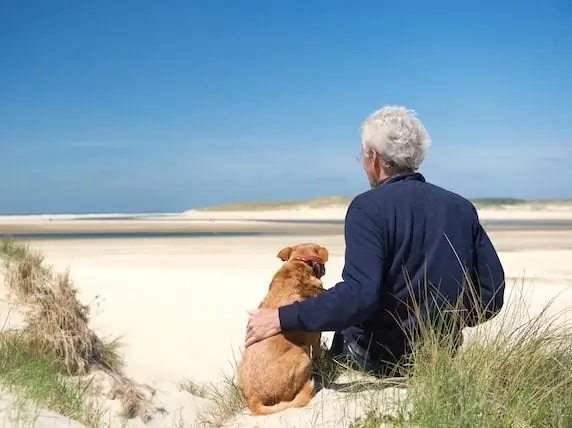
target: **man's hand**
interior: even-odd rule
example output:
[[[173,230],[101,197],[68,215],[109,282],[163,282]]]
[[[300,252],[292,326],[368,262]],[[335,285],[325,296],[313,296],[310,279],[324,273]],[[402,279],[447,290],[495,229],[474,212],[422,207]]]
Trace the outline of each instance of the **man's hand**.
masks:
[[[278,309],[267,309],[266,308],[247,311],[251,315],[247,326],[247,330],[245,342],[245,348],[259,341],[277,334],[281,331],[279,315]]]

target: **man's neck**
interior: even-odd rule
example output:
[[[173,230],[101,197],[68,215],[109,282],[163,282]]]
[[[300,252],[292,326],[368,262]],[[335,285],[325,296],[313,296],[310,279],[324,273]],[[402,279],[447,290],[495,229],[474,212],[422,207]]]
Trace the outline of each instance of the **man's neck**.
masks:
[[[378,187],[389,180],[393,179],[394,178],[398,179],[398,177],[404,175],[412,174],[415,172],[414,171],[407,169],[403,169],[398,172],[397,172],[390,175],[384,174],[380,174],[379,178],[376,184],[371,186],[374,188]]]
[[[380,172],[380,174],[378,178],[378,182],[380,183],[394,176],[403,174],[412,173],[413,171],[409,169],[405,168],[383,168]]]

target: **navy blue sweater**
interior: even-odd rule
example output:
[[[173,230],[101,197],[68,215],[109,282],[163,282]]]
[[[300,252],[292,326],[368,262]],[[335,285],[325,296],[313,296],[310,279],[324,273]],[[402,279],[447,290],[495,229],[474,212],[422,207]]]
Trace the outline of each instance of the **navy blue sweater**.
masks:
[[[426,182],[420,172],[394,176],[380,183],[377,187],[359,195],[350,203],[345,220],[345,263],[342,274],[343,281],[316,297],[279,308],[281,330],[324,331],[341,331],[347,340],[369,349],[371,357],[382,358],[386,348],[393,353],[404,353],[405,328],[413,327],[421,320],[410,309],[414,302],[422,309],[421,317],[433,316],[446,303],[457,306],[461,291],[465,290],[465,297],[461,299],[467,311],[487,312],[487,320],[496,315],[503,305],[504,289],[504,272],[496,251],[482,227],[475,208],[471,202],[456,194]],[[473,285],[472,294],[468,292],[467,276]],[[477,321],[468,317],[465,324],[474,325]]]

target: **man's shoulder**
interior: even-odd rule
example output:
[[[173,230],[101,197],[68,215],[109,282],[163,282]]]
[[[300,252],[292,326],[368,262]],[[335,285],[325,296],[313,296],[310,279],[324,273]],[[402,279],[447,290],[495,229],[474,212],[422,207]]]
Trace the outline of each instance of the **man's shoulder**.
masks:
[[[358,208],[366,211],[377,210],[381,207],[386,208],[403,203],[411,198],[417,203],[417,197],[421,195],[431,195],[431,199],[439,201],[439,203],[447,205],[454,205],[459,208],[462,208],[468,211],[476,212],[476,208],[470,200],[454,192],[429,182],[415,182],[413,187],[408,183],[404,186],[393,186],[381,187],[370,189],[359,194],[353,198],[349,206],[352,208]]]
[[[468,199],[464,197],[459,194],[454,192],[431,183],[426,183],[428,189],[436,195],[442,200],[447,200],[451,202],[458,204],[456,205],[467,207],[465,208],[475,209],[473,203]]]
[[[375,202],[377,198],[374,192],[377,189],[370,189],[359,194],[352,199],[348,207],[354,209],[356,208],[364,210],[373,209],[375,206]]]

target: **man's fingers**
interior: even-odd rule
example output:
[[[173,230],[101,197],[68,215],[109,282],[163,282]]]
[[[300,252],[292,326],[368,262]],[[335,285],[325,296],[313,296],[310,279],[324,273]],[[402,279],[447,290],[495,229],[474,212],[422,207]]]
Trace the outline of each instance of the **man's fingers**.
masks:
[[[245,344],[245,348],[246,348],[257,342],[257,340],[255,336],[251,335],[247,335],[246,341]]]

